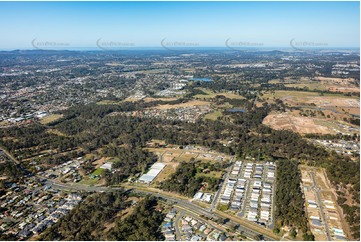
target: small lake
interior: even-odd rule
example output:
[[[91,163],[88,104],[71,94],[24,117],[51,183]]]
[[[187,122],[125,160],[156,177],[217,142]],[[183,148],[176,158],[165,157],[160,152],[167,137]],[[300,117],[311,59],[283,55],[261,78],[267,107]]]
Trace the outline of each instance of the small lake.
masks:
[[[190,81],[200,81],[209,82],[214,81],[212,79],[208,78],[191,78]]]

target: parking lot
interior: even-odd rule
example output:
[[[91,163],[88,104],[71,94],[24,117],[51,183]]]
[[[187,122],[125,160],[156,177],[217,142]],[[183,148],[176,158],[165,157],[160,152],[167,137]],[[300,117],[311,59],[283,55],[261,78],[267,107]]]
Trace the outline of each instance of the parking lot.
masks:
[[[222,209],[234,213],[238,216],[272,229],[274,225],[273,212],[274,196],[275,186],[274,186],[276,167],[273,162],[258,162],[258,163],[246,161],[236,161],[222,189],[219,204]]]

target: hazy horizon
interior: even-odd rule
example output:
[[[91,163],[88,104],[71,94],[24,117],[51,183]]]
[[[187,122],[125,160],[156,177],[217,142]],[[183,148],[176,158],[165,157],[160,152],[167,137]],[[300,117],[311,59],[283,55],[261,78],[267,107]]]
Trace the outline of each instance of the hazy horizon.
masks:
[[[197,47],[208,48],[214,47],[247,48],[285,48],[289,47],[326,49],[331,48],[359,48],[359,27],[359,2],[0,2],[0,27],[2,31],[2,37],[0,41],[0,49],[52,49],[93,48],[97,49],[126,48],[180,48],[184,47],[189,48]]]
[[[45,49],[38,48],[34,48],[28,47],[30,48],[0,48],[0,51],[9,51],[7,52],[16,51],[74,51],[105,51],[96,47],[73,47],[64,49],[62,48],[43,48]],[[270,46],[268,47],[262,47],[256,48],[248,47],[250,48],[244,47],[240,47],[236,50],[243,51],[298,51],[289,46],[279,47],[275,46],[275,47]],[[106,50],[107,51],[132,51],[149,50],[153,50],[168,51],[164,47],[152,46],[144,46],[140,47],[119,48]],[[201,50],[222,50],[227,51],[233,50],[226,47],[218,46],[209,46],[207,47],[188,47],[190,48],[174,47],[173,51],[174,50],[184,51]],[[313,48],[310,47],[306,50],[319,51],[345,51],[349,50],[356,51],[360,51],[360,47],[335,47],[321,48],[317,47]]]

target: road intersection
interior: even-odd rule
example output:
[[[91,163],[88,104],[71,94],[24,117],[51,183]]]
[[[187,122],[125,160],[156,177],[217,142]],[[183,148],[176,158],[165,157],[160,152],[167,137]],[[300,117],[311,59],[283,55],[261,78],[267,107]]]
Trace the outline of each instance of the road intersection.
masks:
[[[36,177],[45,180],[45,184],[55,189],[70,191],[85,192],[107,192],[123,190],[131,191],[132,192],[150,195],[163,199],[174,204],[174,206],[186,213],[191,213],[199,218],[211,220],[223,219],[223,221],[227,221],[222,225],[231,230],[236,226],[238,226],[238,230],[250,239],[252,239],[256,236],[263,235],[265,240],[280,240],[279,236],[274,234],[269,230],[255,224],[252,224],[242,219],[220,211],[215,208],[216,202],[212,203],[211,208],[204,208],[194,203],[187,198],[168,193],[158,189],[151,189],[147,187],[131,186],[130,185],[124,186],[90,186],[77,183],[62,183],[54,180],[39,176]],[[4,150],[2,151],[14,162],[18,163],[9,153]],[[225,173],[224,180],[227,176]]]
[[[67,184],[60,183],[53,180],[47,180],[47,184],[52,186],[53,188],[61,190],[73,191],[92,192],[108,192],[115,191],[123,189],[133,192],[150,195],[166,200],[172,203],[177,207],[186,211],[206,218],[215,220],[220,218],[227,221],[226,225],[230,228],[235,226],[235,224],[239,226],[238,230],[243,232],[248,238],[253,238],[258,235],[262,234],[266,240],[277,240],[281,239],[271,231],[258,225],[249,223],[249,222],[235,216],[233,216],[215,209],[215,210],[211,212],[210,209],[204,208],[192,202],[186,198],[180,198],[180,196],[175,196],[167,193],[160,190],[150,189],[146,187],[132,186],[113,187],[97,186],[89,186],[75,183]]]

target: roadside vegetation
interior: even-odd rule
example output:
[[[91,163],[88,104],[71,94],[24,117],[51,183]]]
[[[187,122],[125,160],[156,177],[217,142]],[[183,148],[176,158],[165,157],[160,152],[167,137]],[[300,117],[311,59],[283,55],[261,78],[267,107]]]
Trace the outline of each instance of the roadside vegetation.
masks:
[[[129,196],[122,191],[111,193],[99,193],[88,196],[85,200],[72,210],[55,224],[49,228],[41,235],[40,239],[48,241],[55,240],[74,240],[78,241],[85,240],[102,240],[102,233],[104,222],[114,219],[117,213],[130,206],[130,202],[126,200]]]
[[[106,235],[107,240],[118,241],[157,241],[164,240],[164,237],[160,230],[160,226],[164,219],[165,215],[161,212],[162,208],[158,202],[154,197],[147,197],[139,203],[131,214],[123,220],[117,220],[114,227],[109,232],[107,236]]]
[[[102,176],[105,177],[106,181],[108,185],[118,184],[123,181],[129,177],[146,171],[151,165],[157,161],[157,156],[143,149],[138,146],[132,148],[128,147],[126,148],[122,147],[118,147],[114,145],[108,145],[103,148],[102,152],[103,156],[110,157],[115,157],[112,168],[116,171],[112,173],[108,170],[103,170]]]
[[[202,187],[208,191],[215,192],[218,188],[218,186],[220,179],[212,176],[207,176],[206,174],[212,171],[222,171],[227,164],[222,165],[219,163],[214,164],[197,161],[193,161],[189,162],[182,162],[178,167],[176,171],[166,180],[160,184],[160,188],[164,190],[169,191],[176,192],[182,195],[189,197],[193,197],[196,192]]]
[[[297,163],[292,161],[286,160],[279,160],[277,163],[276,195],[275,200],[275,213],[276,227],[274,231],[280,231],[281,227],[288,226],[290,229],[290,236],[294,238],[296,237],[298,233],[302,232],[305,240],[314,240],[309,229],[306,215],[304,205],[305,203],[300,186],[301,182],[300,178],[300,174]]]

